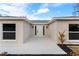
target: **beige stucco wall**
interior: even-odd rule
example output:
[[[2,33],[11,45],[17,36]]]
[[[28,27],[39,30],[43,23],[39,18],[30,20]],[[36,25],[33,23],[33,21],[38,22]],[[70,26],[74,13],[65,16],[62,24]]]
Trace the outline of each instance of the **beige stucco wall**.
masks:
[[[69,23],[70,25],[69,21],[57,21],[57,33],[56,32],[57,35],[56,35],[56,39],[59,39],[58,38],[59,32],[61,32],[65,31],[65,34],[64,32],[65,35],[65,39],[64,37],[65,41],[69,40],[69,34],[68,36],[69,32],[68,34],[69,30]],[[57,42],[60,43],[60,42],[61,41],[57,40]]]
[[[49,25],[49,29],[50,35],[53,40],[55,40],[56,43],[60,43],[60,41],[58,39],[58,32],[62,32],[65,31],[65,42],[63,43],[68,44],[79,44],[79,40],[69,40],[69,24],[79,24],[79,21],[55,21],[55,22]]]
[[[33,29],[31,24],[27,22],[23,22],[23,43],[28,42],[29,38],[31,38],[32,37]]]
[[[22,41],[23,37],[23,21],[0,21],[0,46],[5,46],[3,47],[7,46],[5,47],[10,46],[17,46],[17,47],[22,45],[23,39]],[[1,25],[5,23],[9,23],[13,24],[11,23],[16,24],[16,39],[14,40],[3,40],[3,25]]]
[[[56,35],[57,29],[57,22],[53,22],[55,23],[51,23],[48,27],[48,33],[50,37],[53,41],[57,43]]]
[[[45,37],[47,38],[51,37],[49,35],[49,31],[47,23],[45,26]]]

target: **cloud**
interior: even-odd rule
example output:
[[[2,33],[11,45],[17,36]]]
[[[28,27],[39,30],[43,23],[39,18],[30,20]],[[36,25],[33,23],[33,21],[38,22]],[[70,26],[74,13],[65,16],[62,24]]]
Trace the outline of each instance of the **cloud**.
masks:
[[[27,9],[24,8],[26,8],[30,5],[28,4],[24,4],[12,3],[0,3],[0,15],[5,16],[26,16],[28,19],[33,20],[37,20],[41,18],[37,16],[34,16],[33,14],[31,15],[27,13]],[[41,10],[39,11],[37,12],[44,12]],[[44,10],[45,10],[45,9],[44,8]]]
[[[50,3],[45,3],[41,4],[40,8],[48,8],[49,4]]]
[[[27,14],[24,9],[25,5],[26,4],[15,4],[7,3],[3,4],[5,3],[2,4],[1,2],[0,7],[0,14],[2,15],[15,16],[26,16]]]
[[[53,3],[52,6],[57,7],[58,7],[64,4],[65,3]]]
[[[30,20],[50,20],[52,18],[50,17],[40,17],[32,15],[31,16],[29,15],[26,17]]]
[[[48,8],[48,4],[44,3],[46,4],[41,4],[41,5],[37,10],[33,10],[33,15],[37,15],[45,13],[47,13],[51,10]]]
[[[44,3],[39,7],[42,8],[40,7],[45,8],[47,8],[51,6],[52,7],[58,7],[64,4],[65,3]]]
[[[43,14],[47,13],[51,11],[49,7],[51,6],[52,7],[57,7],[62,5],[63,4],[56,3],[52,4],[50,3],[46,3],[40,4],[39,8],[36,10],[32,10],[32,14],[29,14],[27,10],[28,10],[28,6],[29,8],[30,6],[29,7],[30,3],[0,3],[0,15],[7,16],[26,16],[27,18],[33,20],[31,19],[35,20],[39,20],[37,19],[41,20],[45,19],[43,20],[49,19],[51,18],[45,18],[47,17],[44,18],[40,16],[39,18],[40,13],[41,14]]]
[[[33,15],[36,15],[46,13],[50,11],[48,8],[42,8],[38,9]]]
[[[45,13],[48,13],[50,11],[49,7],[58,7],[64,4],[62,3],[45,3],[41,4],[42,5],[38,8],[40,9],[34,10],[33,11],[33,15],[37,15]]]
[[[44,9],[40,9],[36,12],[39,13],[44,13],[49,12],[49,9],[47,8],[42,8]]]

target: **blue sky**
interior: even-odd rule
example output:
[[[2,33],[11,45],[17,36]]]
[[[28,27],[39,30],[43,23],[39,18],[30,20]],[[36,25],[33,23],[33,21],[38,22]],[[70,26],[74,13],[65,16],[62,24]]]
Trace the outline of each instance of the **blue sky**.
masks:
[[[0,3],[0,14],[4,16],[25,16],[30,20],[49,20],[54,17],[59,16],[72,16],[72,12],[75,10],[73,9],[74,3]]]

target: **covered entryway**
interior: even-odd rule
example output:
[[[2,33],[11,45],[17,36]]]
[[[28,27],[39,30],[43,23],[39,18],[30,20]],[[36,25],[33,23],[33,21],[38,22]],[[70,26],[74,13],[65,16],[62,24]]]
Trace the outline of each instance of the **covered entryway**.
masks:
[[[49,37],[48,32],[48,24],[49,20],[31,20],[32,24],[33,32],[33,36],[31,37],[33,37],[41,38],[46,37],[44,38]]]
[[[34,30],[36,38],[37,37],[44,37],[46,32],[45,33],[45,29],[46,31],[45,26],[41,25],[35,25],[35,30]]]

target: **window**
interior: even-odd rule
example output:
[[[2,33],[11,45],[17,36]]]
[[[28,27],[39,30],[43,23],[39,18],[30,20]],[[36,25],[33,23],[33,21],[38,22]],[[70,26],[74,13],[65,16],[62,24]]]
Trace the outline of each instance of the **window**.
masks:
[[[37,35],[37,29],[35,25],[35,35]]]
[[[43,25],[43,35],[45,35],[45,27]]]
[[[3,32],[3,39],[15,39],[15,32]]]
[[[79,24],[69,24],[69,40],[79,40]]]
[[[15,31],[15,24],[3,24],[3,31]]]
[[[16,32],[16,25],[14,24],[3,24],[3,40],[15,40],[16,38],[15,39],[16,34],[15,30]]]
[[[79,33],[69,33],[69,39],[73,40],[77,40],[78,39],[79,41]]]
[[[79,31],[79,24],[69,24],[69,31]]]

